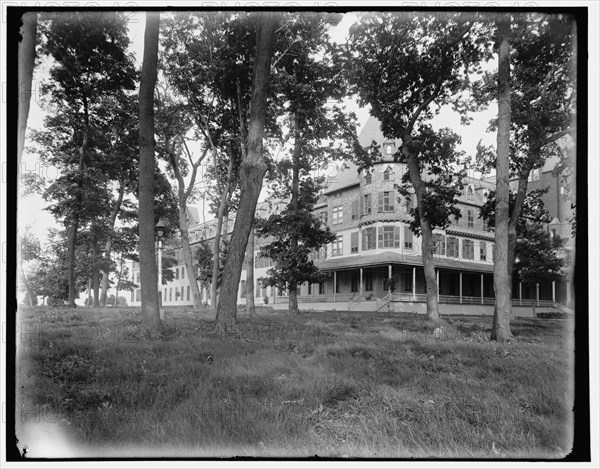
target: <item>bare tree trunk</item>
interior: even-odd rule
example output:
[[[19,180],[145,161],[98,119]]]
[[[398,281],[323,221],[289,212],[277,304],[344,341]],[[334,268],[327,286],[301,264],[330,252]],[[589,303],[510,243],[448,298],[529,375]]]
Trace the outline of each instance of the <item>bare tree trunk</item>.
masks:
[[[35,51],[37,27],[37,12],[29,12],[24,14],[22,18],[23,24],[20,31],[22,39],[18,47],[18,91],[19,95],[18,100],[18,118],[17,169],[19,178],[21,173],[21,161],[24,145],[32,91],[32,80],[35,58]]]
[[[495,305],[491,337],[492,340],[503,341],[509,340],[512,336],[510,329],[510,318],[512,307],[512,302],[510,296],[511,289],[509,284],[508,265],[509,237],[509,157],[511,113],[510,90],[510,51],[508,39],[510,32],[510,13],[498,21],[499,60],[498,73],[498,123],[497,146],[496,177],[495,237],[496,247],[496,256],[494,260],[494,277]]]
[[[89,118],[87,97],[83,95],[84,121],[84,129],[82,143],[80,150],[80,154],[76,200],[73,212],[73,220],[71,224],[71,228],[69,240],[68,259],[68,274],[69,296],[69,308],[76,308],[75,299],[79,295],[76,288],[75,267],[75,258],[78,232],[79,228],[81,207],[82,201],[83,179],[86,161],[87,149],[89,130]]]
[[[154,131],[154,91],[157,75],[158,46],[160,14],[156,12],[146,12],[146,26],[144,40],[144,51],[139,95],[140,145],[139,204],[139,249],[141,280],[141,299],[144,328],[148,332],[161,327],[158,296],[158,276],[155,255],[154,185],[155,152]]]
[[[246,253],[246,311],[250,316],[254,316],[255,312],[254,289],[254,228],[252,225],[249,235]]]
[[[433,236],[431,226],[424,216],[424,210],[423,201],[425,194],[425,184],[421,177],[417,159],[410,149],[412,138],[409,133],[402,138],[411,183],[415,191],[420,222],[422,241],[422,257],[426,284],[427,304],[427,319],[430,321],[439,321],[438,290],[436,274],[433,256]]]
[[[263,156],[263,134],[265,122],[267,90],[270,80],[270,72],[275,28],[277,21],[273,13],[267,15],[263,14],[257,17],[257,35],[250,119],[248,135],[247,155],[241,163],[240,174],[241,197],[227,259],[223,273],[221,296],[218,306],[216,320],[221,327],[233,326],[237,324],[237,296],[243,261],[258,199],[262,188],[262,182],[267,169]]]
[[[218,211],[217,224],[213,248],[213,267],[211,289],[211,310],[216,310],[217,305],[218,276],[220,264],[220,246],[222,234],[223,223],[223,219],[225,215],[227,201],[233,168],[233,159],[230,158],[228,169],[226,185],[222,190],[220,195],[221,197],[220,203]]]
[[[292,185],[290,206],[295,217],[298,215],[299,181],[300,167],[300,156],[302,148],[302,143],[301,124],[299,110],[296,110],[294,116],[294,150],[292,156]],[[291,283],[288,286],[288,314],[299,314],[297,294],[297,284]],[[296,253],[298,244],[298,235],[294,232],[292,232],[290,238],[292,252]]]
[[[93,295],[94,299],[93,306],[96,308],[100,306],[99,299],[99,279],[100,275],[97,263],[98,249],[98,245],[96,237],[94,233],[95,231],[95,225],[93,222],[92,227],[93,236],[92,234],[92,266],[91,264],[92,272],[92,279]]]
[[[103,270],[102,277],[102,286],[100,296],[100,304],[102,307],[106,307],[107,292],[109,285],[109,266],[112,249],[112,236],[109,234],[108,238],[105,245],[104,255],[106,264],[106,268]],[[119,213],[124,196],[125,186],[121,181],[119,189],[118,197],[109,219],[109,225],[111,232],[114,232],[114,228],[118,214]]]

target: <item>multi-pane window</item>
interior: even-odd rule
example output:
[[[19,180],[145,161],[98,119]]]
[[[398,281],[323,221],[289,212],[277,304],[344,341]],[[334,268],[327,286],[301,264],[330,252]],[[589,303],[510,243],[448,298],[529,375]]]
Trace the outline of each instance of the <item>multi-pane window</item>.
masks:
[[[372,272],[367,272],[366,271],[364,281],[365,279],[365,291],[372,291],[373,289],[373,279]]]
[[[181,278],[184,279],[185,277],[185,266],[183,266],[181,270]]]
[[[474,225],[474,221],[473,212],[472,210],[468,210],[467,213],[467,217],[468,227],[472,228]]]
[[[339,205],[341,206],[334,207],[332,211],[332,223],[333,225],[340,224],[343,222],[343,206]]]
[[[264,254],[259,254],[259,255],[255,257],[255,268],[264,268],[269,267],[274,265],[272,259],[268,256]]]
[[[413,247],[413,234],[408,226],[404,226],[404,248],[407,249],[412,249]]]
[[[394,192],[389,191],[385,191],[378,194],[378,212],[390,212],[394,210]]]
[[[308,285],[308,295],[312,295],[312,283],[309,282]]]
[[[368,185],[372,183],[372,174],[367,172],[365,175],[365,185]]]
[[[179,279],[179,268],[177,268],[179,267],[175,268],[175,278],[176,280]]]
[[[190,298],[190,286],[187,286],[187,299],[189,302]]]
[[[140,297],[141,293],[141,289],[136,289],[136,302],[140,302],[141,298]]]
[[[319,293],[320,295],[325,294],[325,286],[324,282],[319,282]]]
[[[383,179],[384,181],[388,181],[393,180],[394,176],[394,172],[392,168],[391,167],[387,167],[385,171],[383,173]]]
[[[400,248],[400,228],[392,226],[384,226],[379,229],[379,237],[378,235],[379,248]]]
[[[169,290],[169,301],[172,301],[172,287],[170,287]]]
[[[359,217],[359,202],[360,201],[356,200],[352,202],[351,207],[351,219],[354,220],[358,219]]]
[[[372,210],[371,201],[372,199],[371,194],[367,194],[363,196],[363,214],[371,214]]]
[[[327,224],[328,220],[328,215],[327,211],[321,211],[319,215],[320,220],[324,223]]]
[[[445,236],[441,234],[437,233],[436,232],[433,236],[434,240],[434,244],[435,248],[434,252],[438,255],[445,255]]]
[[[391,155],[393,154],[393,150],[394,148],[393,144],[389,143],[386,143],[384,147],[386,156],[387,155]]]
[[[458,257],[459,255],[459,250],[458,239],[454,237],[448,237],[447,240],[447,256],[450,257]]]
[[[474,191],[472,186],[469,186],[467,189],[467,200],[473,200],[473,195]]]
[[[490,231],[490,228],[488,220],[484,218],[483,221],[483,229],[486,231]]]
[[[335,256],[341,256],[343,253],[343,235],[337,235],[337,236],[336,240],[332,243],[332,257]]]
[[[359,276],[356,272],[352,272],[351,277],[351,292],[353,293],[358,292],[359,280]]]
[[[362,242],[362,250],[364,251],[376,248],[376,232],[375,227],[370,227],[363,230],[362,233],[363,237]]]
[[[359,249],[359,232],[354,232],[352,233],[351,234],[351,254],[354,253],[358,253]]]
[[[472,240],[464,239],[463,238],[462,245],[463,243],[462,255],[463,259],[473,260],[474,258],[474,244]]]
[[[480,256],[480,260],[485,261],[487,260],[487,249],[486,242],[482,241],[479,242]]]
[[[240,285],[240,298],[246,298],[246,282],[245,280],[241,280]]]
[[[318,260],[323,260],[327,258],[327,248],[326,246],[322,246],[316,251],[315,255],[315,259]]]

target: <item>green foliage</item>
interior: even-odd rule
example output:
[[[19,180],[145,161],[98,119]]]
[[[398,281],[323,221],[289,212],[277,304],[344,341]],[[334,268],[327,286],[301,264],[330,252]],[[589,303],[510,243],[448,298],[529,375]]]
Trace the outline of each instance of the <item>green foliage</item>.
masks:
[[[357,23],[350,28],[346,53],[346,73],[351,86],[351,91],[359,95],[359,104],[371,106],[371,114],[379,119],[386,138],[402,138],[406,132],[410,134],[418,120],[429,121],[441,108],[434,109],[424,103],[433,102],[438,105],[459,103],[456,94],[468,85],[470,73],[480,70],[482,61],[491,56],[489,27],[483,22],[467,21],[465,14],[448,12],[442,15],[425,12],[406,15],[402,12],[388,13],[361,13]]]
[[[443,229],[449,226],[453,217],[458,218],[461,214],[460,210],[456,205],[457,199],[463,188],[463,181],[466,175],[466,163],[462,160],[464,153],[456,150],[456,145],[460,143],[461,138],[449,129],[444,128],[436,132],[430,125],[421,124],[414,138],[410,143],[410,152],[417,156],[420,172],[424,175],[425,191],[422,198],[421,209],[424,217],[433,229],[437,227]],[[409,197],[414,193],[408,170],[402,177],[401,183],[397,188],[402,196]],[[421,235],[421,220],[419,214],[419,207],[411,208],[412,219],[410,225],[411,231],[417,235]],[[404,156],[400,155],[400,161],[405,162]]]
[[[524,201],[521,216],[517,223],[517,235],[522,236],[526,233],[529,224],[533,223],[538,224],[551,222],[551,218],[549,213],[544,207],[542,196],[548,192],[548,188],[544,189],[538,189],[528,192]],[[490,228],[495,228],[495,191],[490,191],[487,199],[480,209],[479,218],[482,218]],[[516,199],[516,194],[511,191],[509,202],[509,211],[512,212]]]
[[[566,265],[565,261],[564,242],[560,237],[556,236],[553,239],[549,234],[542,226],[536,225],[527,225],[521,236],[517,238],[516,251],[516,258],[514,266],[514,273],[525,283],[531,284],[548,280],[559,280],[564,274],[563,269]]]
[[[206,287],[211,284],[212,279],[213,259],[213,251],[206,240],[204,239],[194,246],[194,266],[197,270],[197,275],[196,277],[200,284]]]
[[[319,271],[309,256],[313,251],[326,244],[335,240],[335,236],[328,227],[323,227],[321,222],[310,211],[305,209],[300,201],[300,209],[294,213],[289,206],[279,215],[272,214],[267,220],[261,219],[256,220],[257,235],[263,237],[271,236],[274,240],[261,248],[261,254],[272,259],[275,265],[267,271],[268,278],[262,280],[263,286],[272,285],[284,290],[291,284],[300,284],[306,282],[315,283],[325,280],[329,275]]]

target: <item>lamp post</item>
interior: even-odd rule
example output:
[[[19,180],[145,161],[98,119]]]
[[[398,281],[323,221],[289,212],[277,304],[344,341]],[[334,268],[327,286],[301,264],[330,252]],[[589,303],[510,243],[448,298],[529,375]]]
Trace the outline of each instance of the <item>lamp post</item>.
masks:
[[[158,289],[159,305],[159,309],[162,308],[162,294],[161,290],[162,284],[162,236],[164,235],[165,223],[161,217],[156,225],[157,240],[158,250]]]

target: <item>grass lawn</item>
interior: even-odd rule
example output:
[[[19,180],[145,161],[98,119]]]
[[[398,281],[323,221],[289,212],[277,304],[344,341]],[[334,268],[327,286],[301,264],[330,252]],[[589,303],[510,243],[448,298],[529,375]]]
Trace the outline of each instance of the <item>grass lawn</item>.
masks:
[[[17,343],[17,434],[32,456],[129,457],[141,456],[198,457],[254,456],[273,457],[351,457],[562,458],[572,447],[573,359],[573,322],[562,319],[515,319],[511,327],[516,340],[510,344],[489,343],[490,317],[448,317],[443,331],[425,323],[423,316],[389,313],[310,313],[292,317],[263,308],[252,320],[240,312],[240,336],[234,337],[213,334],[212,315],[172,310],[164,321],[166,331],[160,340],[144,340],[139,337],[140,310],[130,308],[100,310],[33,308],[19,311]]]

